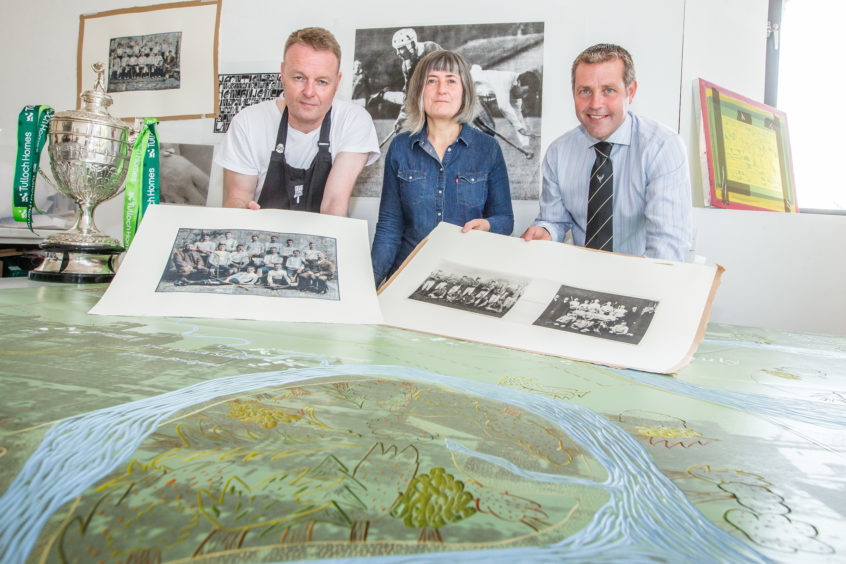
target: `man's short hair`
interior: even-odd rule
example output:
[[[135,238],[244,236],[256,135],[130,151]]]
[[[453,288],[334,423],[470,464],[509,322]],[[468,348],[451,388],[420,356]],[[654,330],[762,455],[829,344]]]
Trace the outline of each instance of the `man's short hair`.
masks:
[[[409,81],[405,105],[405,109],[407,116],[403,124],[403,129],[415,134],[421,131],[426,123],[426,117],[423,105],[423,93],[429,73],[433,71],[443,71],[455,74],[459,76],[463,89],[461,105],[454,119],[459,123],[471,123],[477,114],[477,99],[474,81],[471,75],[469,66],[459,54],[446,50],[437,50],[426,55],[418,63]]]
[[[627,50],[620,46],[613,44],[600,43],[587,48],[578,55],[574,61],[571,68],[571,87],[575,88],[575,74],[577,66],[582,63],[589,64],[596,64],[619,59],[623,62],[624,67],[623,74],[624,83],[627,88],[636,80],[634,64],[631,55]]]
[[[293,32],[289,36],[284,47],[283,56],[293,44],[301,44],[309,47],[317,51],[330,51],[337,57],[340,66],[341,56],[341,49],[339,44],[333,34],[324,28],[316,27],[308,27]]]

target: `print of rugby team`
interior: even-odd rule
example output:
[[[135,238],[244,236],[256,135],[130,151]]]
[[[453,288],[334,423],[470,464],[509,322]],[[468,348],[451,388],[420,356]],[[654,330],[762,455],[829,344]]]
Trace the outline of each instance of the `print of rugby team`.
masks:
[[[249,242],[245,243],[235,238],[232,232],[225,232],[224,237],[214,241],[209,234],[203,234],[198,241],[188,242],[180,249],[174,251],[169,266],[169,275],[175,286],[197,285],[210,286],[233,285],[245,287],[260,286],[273,290],[288,289],[324,294],[328,291],[328,281],[336,277],[336,266],[323,250],[318,249],[314,241],[308,241],[307,248],[301,250],[295,247],[293,238],[282,243],[277,235],[271,235],[269,242],[262,242],[258,234],[251,234]]]

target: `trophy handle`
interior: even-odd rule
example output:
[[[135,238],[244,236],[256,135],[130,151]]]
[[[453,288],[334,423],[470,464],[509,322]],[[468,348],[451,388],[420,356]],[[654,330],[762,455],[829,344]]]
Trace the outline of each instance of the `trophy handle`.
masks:
[[[129,129],[129,133],[128,140],[130,148],[133,148],[138,136],[141,132],[145,126],[145,122],[143,118],[139,118],[135,117],[133,124]]]

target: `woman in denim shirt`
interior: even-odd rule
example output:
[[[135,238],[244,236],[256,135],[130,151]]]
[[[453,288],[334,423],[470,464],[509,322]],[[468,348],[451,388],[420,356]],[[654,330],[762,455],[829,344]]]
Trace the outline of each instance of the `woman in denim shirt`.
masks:
[[[474,84],[467,64],[457,53],[441,50],[429,54],[419,61],[410,80],[405,105],[407,117],[403,124],[403,132],[394,139],[387,151],[378,221],[371,253],[375,279],[377,286],[398,268],[416,246],[441,221],[463,226],[463,233],[475,229],[509,235],[513,228],[513,213],[506,165],[500,148],[495,139],[469,125],[476,113],[477,99]]]

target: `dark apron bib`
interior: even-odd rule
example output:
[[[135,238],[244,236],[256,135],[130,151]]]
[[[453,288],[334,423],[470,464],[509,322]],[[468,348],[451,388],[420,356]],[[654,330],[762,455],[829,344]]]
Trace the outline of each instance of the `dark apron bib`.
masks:
[[[285,160],[284,151],[287,140],[288,120],[287,106],[284,110],[277,135],[276,148],[271,154],[267,172],[258,203],[263,208],[285,209],[302,211],[319,212],[326,182],[332,165],[332,160],[329,148],[329,136],[331,124],[331,108],[324,117],[319,135],[318,152],[308,169],[300,169],[289,166]]]

